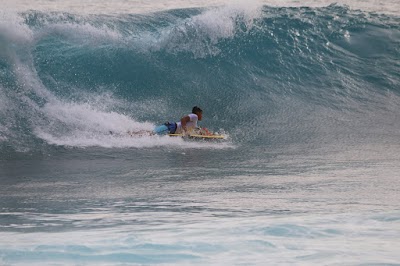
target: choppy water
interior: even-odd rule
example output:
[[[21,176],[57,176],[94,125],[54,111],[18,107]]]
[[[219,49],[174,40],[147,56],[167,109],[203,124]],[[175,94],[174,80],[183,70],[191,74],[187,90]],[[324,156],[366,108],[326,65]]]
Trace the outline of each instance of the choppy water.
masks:
[[[178,2],[164,9],[159,1],[150,6],[137,4],[135,11],[118,12],[126,3],[116,2],[114,8],[100,1],[88,12],[79,12],[73,2],[60,4],[55,10],[53,2],[40,1],[28,8],[5,9],[0,18],[0,265],[133,265],[176,264],[227,265],[231,264],[260,265],[357,265],[400,264],[400,208],[399,204],[400,136],[400,17],[371,1],[347,6],[313,2],[301,7],[288,1],[280,7],[263,4],[224,4],[213,2],[188,2],[181,9]],[[189,111],[194,104],[204,109],[202,125],[230,136],[225,142],[200,142],[164,137],[132,137],[121,134],[110,135],[109,131],[147,130],[164,121],[178,119]]]

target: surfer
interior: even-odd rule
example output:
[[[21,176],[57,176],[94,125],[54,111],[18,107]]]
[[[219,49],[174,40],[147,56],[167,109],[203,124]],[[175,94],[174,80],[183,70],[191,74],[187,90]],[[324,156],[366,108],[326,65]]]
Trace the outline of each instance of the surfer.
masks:
[[[179,122],[167,122],[164,124],[160,126],[158,126],[154,129],[154,133],[158,135],[171,134],[186,134],[193,131],[193,130],[197,128],[197,121],[201,121],[202,119],[202,109],[195,105],[192,109],[192,113],[182,117]]]
[[[202,109],[195,105],[192,109],[192,113],[182,117],[179,122],[167,122],[162,125],[158,126],[152,131],[143,130],[139,131],[129,131],[127,132],[130,136],[135,137],[143,137],[157,135],[164,135],[184,137],[192,138],[209,139],[222,139],[226,138],[222,135],[216,134],[210,131],[206,128],[202,128],[197,126],[197,122],[202,120]],[[113,134],[111,130],[109,134]]]

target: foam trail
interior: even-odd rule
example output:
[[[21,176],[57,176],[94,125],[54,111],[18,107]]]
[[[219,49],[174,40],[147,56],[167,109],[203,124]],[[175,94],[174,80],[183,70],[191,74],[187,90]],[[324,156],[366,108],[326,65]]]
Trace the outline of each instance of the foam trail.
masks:
[[[142,136],[130,136],[127,131],[139,132],[141,131],[150,132],[154,129],[155,125],[149,122],[139,122],[131,117],[110,110],[114,105],[117,99],[110,99],[110,94],[105,94],[85,103],[54,101],[48,103],[41,109],[46,115],[46,123],[35,127],[35,135],[53,145],[75,147],[91,147],[96,146],[108,148],[121,148],[125,147],[144,148],[164,146],[183,148],[232,148],[233,146],[227,143],[193,142],[186,142],[179,138],[171,138],[167,136],[149,136],[145,134]],[[97,102],[101,102],[103,106],[100,110],[96,105]],[[106,105],[108,99],[110,106]]]

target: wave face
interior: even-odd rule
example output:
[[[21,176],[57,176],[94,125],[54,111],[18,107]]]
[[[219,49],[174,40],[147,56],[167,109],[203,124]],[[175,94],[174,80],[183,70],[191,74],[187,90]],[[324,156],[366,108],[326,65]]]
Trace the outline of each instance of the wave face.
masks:
[[[347,7],[333,5],[320,8],[280,8],[264,6],[230,6],[173,10],[143,15],[79,15],[70,13],[33,11],[3,15],[0,26],[0,154],[45,152],[61,147],[134,147],[139,148],[169,145],[187,147],[226,147],[219,144],[189,144],[164,138],[134,138],[109,135],[109,131],[148,130],[167,120],[177,120],[195,105],[201,106],[205,112],[202,125],[217,131],[224,130],[230,137],[230,145],[260,145],[280,146],[295,143],[322,145],[328,143],[389,142],[398,140],[400,125],[400,25],[400,17],[351,10]]]

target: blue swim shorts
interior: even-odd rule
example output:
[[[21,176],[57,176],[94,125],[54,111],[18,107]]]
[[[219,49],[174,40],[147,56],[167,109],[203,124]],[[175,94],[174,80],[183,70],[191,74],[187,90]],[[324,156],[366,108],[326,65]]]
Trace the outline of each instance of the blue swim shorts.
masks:
[[[158,135],[173,134],[175,133],[177,128],[177,124],[174,122],[166,122],[165,124],[158,126],[154,129],[154,132]]]

